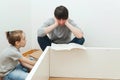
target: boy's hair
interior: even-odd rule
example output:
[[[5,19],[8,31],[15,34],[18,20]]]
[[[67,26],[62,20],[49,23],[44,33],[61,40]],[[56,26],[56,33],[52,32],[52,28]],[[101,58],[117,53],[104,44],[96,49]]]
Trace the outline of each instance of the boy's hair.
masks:
[[[68,16],[69,12],[68,14],[68,9],[65,7],[61,5],[61,6],[56,7],[56,8],[54,12],[54,16],[58,19],[68,19]]]
[[[12,31],[8,31],[6,32],[6,36],[8,40],[8,41],[11,45],[15,46],[15,42],[17,41],[21,41],[21,39],[23,31],[21,30],[16,30]]]

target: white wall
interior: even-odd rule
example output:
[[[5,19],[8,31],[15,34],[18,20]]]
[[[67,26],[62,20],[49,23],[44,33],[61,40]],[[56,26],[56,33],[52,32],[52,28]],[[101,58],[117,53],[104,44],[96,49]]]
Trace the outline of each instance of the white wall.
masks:
[[[86,43],[87,46],[93,46],[110,47],[120,47],[120,42],[119,42],[120,40],[120,36],[119,38],[120,32],[119,33],[120,27],[120,21],[119,23],[120,19],[120,9],[119,11],[120,7],[120,1],[118,0],[98,0],[100,1],[96,0],[90,0],[88,6],[87,11],[89,12],[84,16],[88,16],[87,17],[84,21],[83,24],[86,37],[87,40]]]
[[[70,14],[70,18],[71,18],[77,23],[79,24],[82,29],[84,33],[86,39],[85,46],[100,47],[120,47],[120,36],[119,38],[120,32],[119,33],[120,26],[120,14],[120,0],[75,0],[77,1],[71,0],[51,0],[53,1],[45,0],[32,0],[32,16],[33,36],[32,41],[36,43],[33,44],[33,47],[39,47],[38,44],[35,39],[36,37],[36,31],[41,24],[47,19],[51,17],[53,17],[53,13],[56,6],[61,5],[62,5],[66,6],[69,10]]]
[[[30,49],[31,47],[31,36],[32,32],[30,31],[32,31],[31,26],[31,7],[30,3],[31,4],[29,0],[0,0],[0,53],[1,53],[3,49],[7,47],[9,45],[6,38],[5,32],[9,30],[21,29],[26,33],[27,43],[25,47],[21,49],[22,52]]]
[[[36,34],[38,27],[40,27],[41,24],[49,18],[54,16],[53,15],[54,9],[59,5],[63,5],[67,7],[69,9],[70,17],[71,18],[81,27],[84,33],[86,39],[85,46],[100,47],[120,47],[120,36],[119,38],[120,32],[119,33],[120,26],[119,28],[120,24],[120,9],[120,0],[75,0],[77,1],[71,0],[51,0],[53,1],[45,0],[4,0],[0,0],[0,45],[0,53],[4,47],[5,48],[8,44],[6,41],[5,35],[4,32],[8,30],[18,29],[22,29],[25,31],[27,39],[27,44],[23,51],[25,51],[31,48],[39,48],[39,46],[37,42],[37,38]],[[5,43],[2,46],[1,44]]]

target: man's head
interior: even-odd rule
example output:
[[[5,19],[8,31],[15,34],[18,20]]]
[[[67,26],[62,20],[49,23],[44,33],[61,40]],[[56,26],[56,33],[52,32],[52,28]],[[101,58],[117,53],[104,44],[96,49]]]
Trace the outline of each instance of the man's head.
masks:
[[[62,6],[58,6],[58,8],[57,6],[54,12],[54,15],[57,20],[59,25],[64,25],[66,21],[68,18],[69,12],[68,14],[68,9],[66,7]]]

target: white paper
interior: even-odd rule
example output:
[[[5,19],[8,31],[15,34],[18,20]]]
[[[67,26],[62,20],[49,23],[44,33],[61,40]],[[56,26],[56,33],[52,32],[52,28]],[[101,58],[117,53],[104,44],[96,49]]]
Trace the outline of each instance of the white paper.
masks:
[[[63,44],[58,44],[52,43],[51,48],[55,50],[65,50],[78,49],[87,49],[82,45],[80,45],[75,43]]]

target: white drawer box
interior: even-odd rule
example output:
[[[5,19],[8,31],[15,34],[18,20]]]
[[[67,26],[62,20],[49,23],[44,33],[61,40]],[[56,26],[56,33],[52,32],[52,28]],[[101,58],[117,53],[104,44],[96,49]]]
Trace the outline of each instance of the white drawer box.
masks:
[[[47,47],[32,70],[26,79],[27,80],[49,80],[49,77],[62,77],[79,78],[96,78],[111,79],[115,79],[120,80],[120,48],[97,48],[87,47],[84,49],[77,49],[65,50],[63,49],[59,50],[55,50],[50,47]]]

